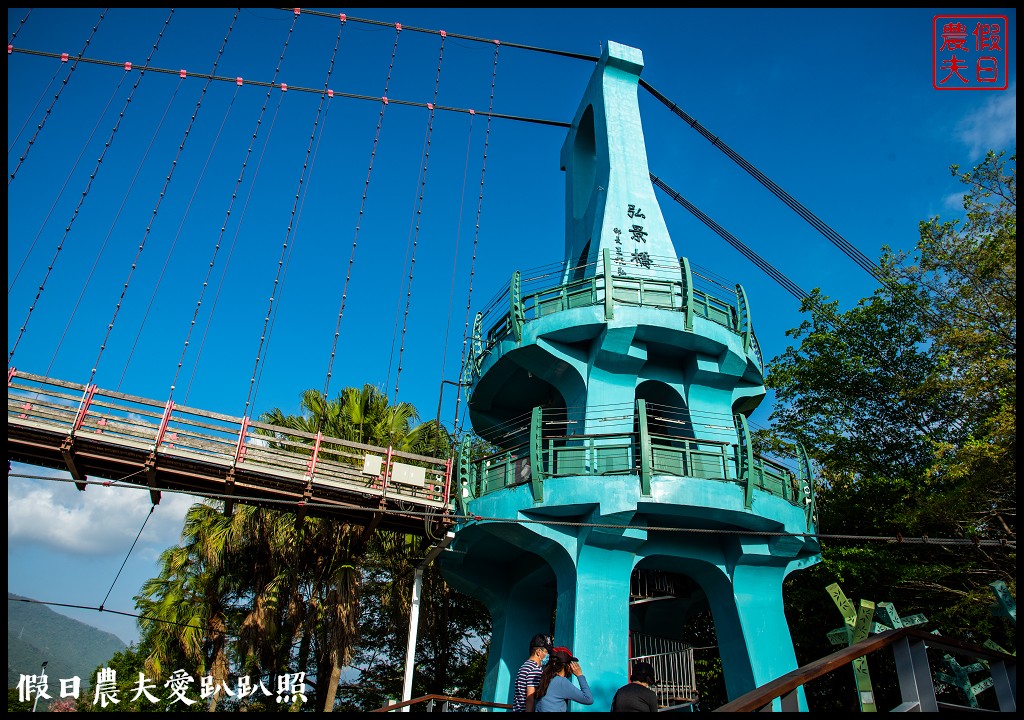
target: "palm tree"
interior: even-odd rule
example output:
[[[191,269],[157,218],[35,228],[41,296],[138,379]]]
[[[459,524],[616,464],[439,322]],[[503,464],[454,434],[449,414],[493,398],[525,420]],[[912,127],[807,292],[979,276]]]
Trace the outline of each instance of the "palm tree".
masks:
[[[305,518],[299,529],[303,558],[297,562],[314,579],[309,588],[310,611],[304,631],[305,652],[312,652],[316,665],[317,711],[333,710],[342,667],[350,664],[358,634],[358,611],[361,575],[360,568],[367,550],[367,543],[362,527],[335,520]],[[299,415],[287,415],[275,408],[261,416],[262,422],[308,433],[320,432],[327,436],[377,446],[424,453],[438,448],[440,435],[444,435],[446,450],[450,444],[445,433],[439,432],[435,422],[417,424],[418,414],[414,406],[404,401],[391,406],[384,392],[368,383],[361,388],[346,387],[335,400],[329,401],[313,388],[302,393]],[[304,650],[300,647],[300,667],[305,667]]]
[[[225,562],[240,525],[211,504],[197,502],[186,514],[181,544],[167,549],[160,556],[160,575],[145,582],[135,600],[141,616],[139,623],[143,633],[153,644],[145,666],[159,678],[171,660],[184,656],[201,673],[207,672],[218,686],[227,682],[230,670],[228,655],[228,631],[235,592],[231,566]],[[209,711],[215,711],[220,692],[211,696]]]
[[[154,647],[147,661],[157,673],[171,661],[185,656],[219,683],[227,681],[232,659],[242,674],[261,676],[308,668],[318,711],[332,711],[342,668],[351,663],[359,629],[359,601],[363,562],[368,549],[364,528],[343,521],[304,517],[297,521],[295,514],[243,505],[230,517],[224,516],[219,504],[199,503],[188,511],[180,545],[163,552],[160,575],[146,582],[136,598],[136,606],[146,619],[139,621]],[[418,424],[418,413],[410,403],[390,404],[385,394],[371,384],[358,388],[346,388],[330,402],[314,389],[302,393],[299,414],[289,416],[276,407],[261,416],[262,422],[283,428],[270,441],[287,439],[287,430],[314,433],[365,444],[437,456],[450,450],[450,439],[435,421]],[[379,531],[377,535],[399,548],[415,546],[400,536]],[[209,709],[214,710],[218,698],[213,697]],[[238,637],[229,647],[228,634]]]

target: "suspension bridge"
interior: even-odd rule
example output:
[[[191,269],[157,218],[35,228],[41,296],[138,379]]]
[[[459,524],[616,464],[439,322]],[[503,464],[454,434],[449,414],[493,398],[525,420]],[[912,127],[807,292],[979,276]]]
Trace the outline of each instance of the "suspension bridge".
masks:
[[[747,418],[764,396],[765,359],[744,285],[658,249],[673,248],[669,237],[653,241],[662,213],[623,204],[632,253],[622,254],[618,225],[587,236],[591,198],[613,192],[587,162],[591,156],[631,157],[620,148],[593,151],[595,106],[600,134],[629,136],[642,151],[643,135],[601,115],[629,104],[605,100],[595,88],[603,71],[612,85],[643,66],[638,50],[612,43],[599,56],[296,7],[256,12],[151,10],[126,22],[118,10],[86,10],[39,33],[42,10],[9,11],[9,270],[8,461],[68,472],[80,491],[95,483],[146,487],[155,506],[170,491],[268,507],[437,538],[484,507],[513,521],[524,505],[557,518],[605,492],[609,480],[635,502],[628,532],[580,542],[634,561],[645,546],[639,578],[668,564],[701,579],[683,592],[633,597],[631,566],[615,581],[630,589],[629,604],[615,619],[619,644],[657,622],[633,607],[652,599],[691,604],[700,592],[735,607],[739,620],[720,629],[733,648],[746,644],[751,658],[729,656],[737,690],[752,673],[774,678],[789,661],[779,649],[752,648],[742,632],[747,612],[782,617],[781,600],[756,591],[817,560],[814,476],[801,447],[788,459],[753,454]],[[477,438],[437,457],[270,422],[306,387],[328,400],[340,381],[359,385],[369,379],[397,403],[431,409],[437,387],[435,422],[463,441],[472,387]],[[781,527],[752,564],[779,574],[771,581],[737,572],[720,586],[694,558],[725,553],[735,538],[711,541],[698,553],[687,542],[644,545],[647,511],[672,523],[710,508],[722,534],[746,537]],[[564,565],[555,541],[538,553],[545,560],[514,581],[546,598],[553,585],[576,588],[575,606],[559,615],[560,633],[603,661],[607,694],[624,655],[575,620],[572,613],[594,600],[584,581],[612,582],[604,557]],[[874,282],[883,278],[871,260],[651,82],[633,81],[648,99],[786,206]],[[494,587],[511,581],[499,563],[522,556],[521,537],[498,523],[466,532],[446,574],[488,595],[479,561],[488,564]],[[575,64],[555,85],[595,78],[575,120],[571,105],[520,102],[537,71],[515,75],[507,105],[499,88],[511,54]],[[651,188],[753,265],[796,302],[809,293],[654,172],[643,171],[643,206],[654,211]],[[565,259],[520,272],[520,262],[550,261],[560,219],[549,188],[523,190],[538,162],[524,158],[543,132],[556,144],[569,131],[561,162],[568,175]],[[486,693],[501,692],[524,614],[504,617],[508,631],[489,659]],[[670,367],[707,355],[724,359],[686,379],[687,401],[670,389],[685,386]],[[691,657],[665,684],[679,698],[695,694]],[[799,681],[781,687],[783,707],[801,707]],[[660,637],[643,657],[686,655]],[[473,286],[498,291],[482,302]],[[573,373],[589,378],[579,393]],[[627,177],[626,162],[608,174]]]

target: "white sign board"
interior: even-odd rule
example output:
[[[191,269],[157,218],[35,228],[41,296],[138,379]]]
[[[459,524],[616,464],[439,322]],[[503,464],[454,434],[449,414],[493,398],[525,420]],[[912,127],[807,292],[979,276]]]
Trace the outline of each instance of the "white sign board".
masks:
[[[423,487],[425,480],[425,468],[417,466],[408,465],[396,462],[392,464],[392,471],[391,478],[393,482],[420,487]]]
[[[364,463],[362,473],[367,475],[378,476],[381,474],[382,463],[382,459],[380,456],[372,455],[366,455],[364,458]]]

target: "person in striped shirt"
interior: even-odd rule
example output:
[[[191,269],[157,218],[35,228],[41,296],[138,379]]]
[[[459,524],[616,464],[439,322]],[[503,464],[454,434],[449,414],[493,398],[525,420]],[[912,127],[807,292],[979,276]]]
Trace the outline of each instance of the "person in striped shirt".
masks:
[[[550,636],[539,634],[533,637],[530,643],[530,653],[527,659],[519,669],[515,678],[513,700],[511,712],[534,712],[534,694],[541,677],[543,662],[551,650],[552,640]]]

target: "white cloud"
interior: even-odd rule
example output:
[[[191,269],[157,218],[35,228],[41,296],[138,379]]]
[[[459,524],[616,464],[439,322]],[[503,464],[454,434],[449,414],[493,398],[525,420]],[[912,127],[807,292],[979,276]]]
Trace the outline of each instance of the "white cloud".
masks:
[[[947,195],[942,202],[942,206],[947,210],[955,212],[963,212],[963,204],[964,192],[958,192]]]
[[[128,551],[143,525],[151,506],[149,490],[131,488],[90,485],[81,493],[73,483],[15,477],[18,473],[68,478],[68,474],[34,467],[28,469],[15,467],[8,479],[8,544],[30,543],[58,551],[81,555],[103,555],[122,556]],[[185,513],[197,499],[187,495],[165,492],[148,521],[133,553],[154,557],[165,548],[178,542]]]
[[[992,93],[992,97],[980,108],[966,117],[958,124],[957,129],[960,140],[969,147],[973,158],[980,158],[990,150],[998,151],[1015,147],[1016,133],[1016,90],[1014,82],[1006,91]]]

